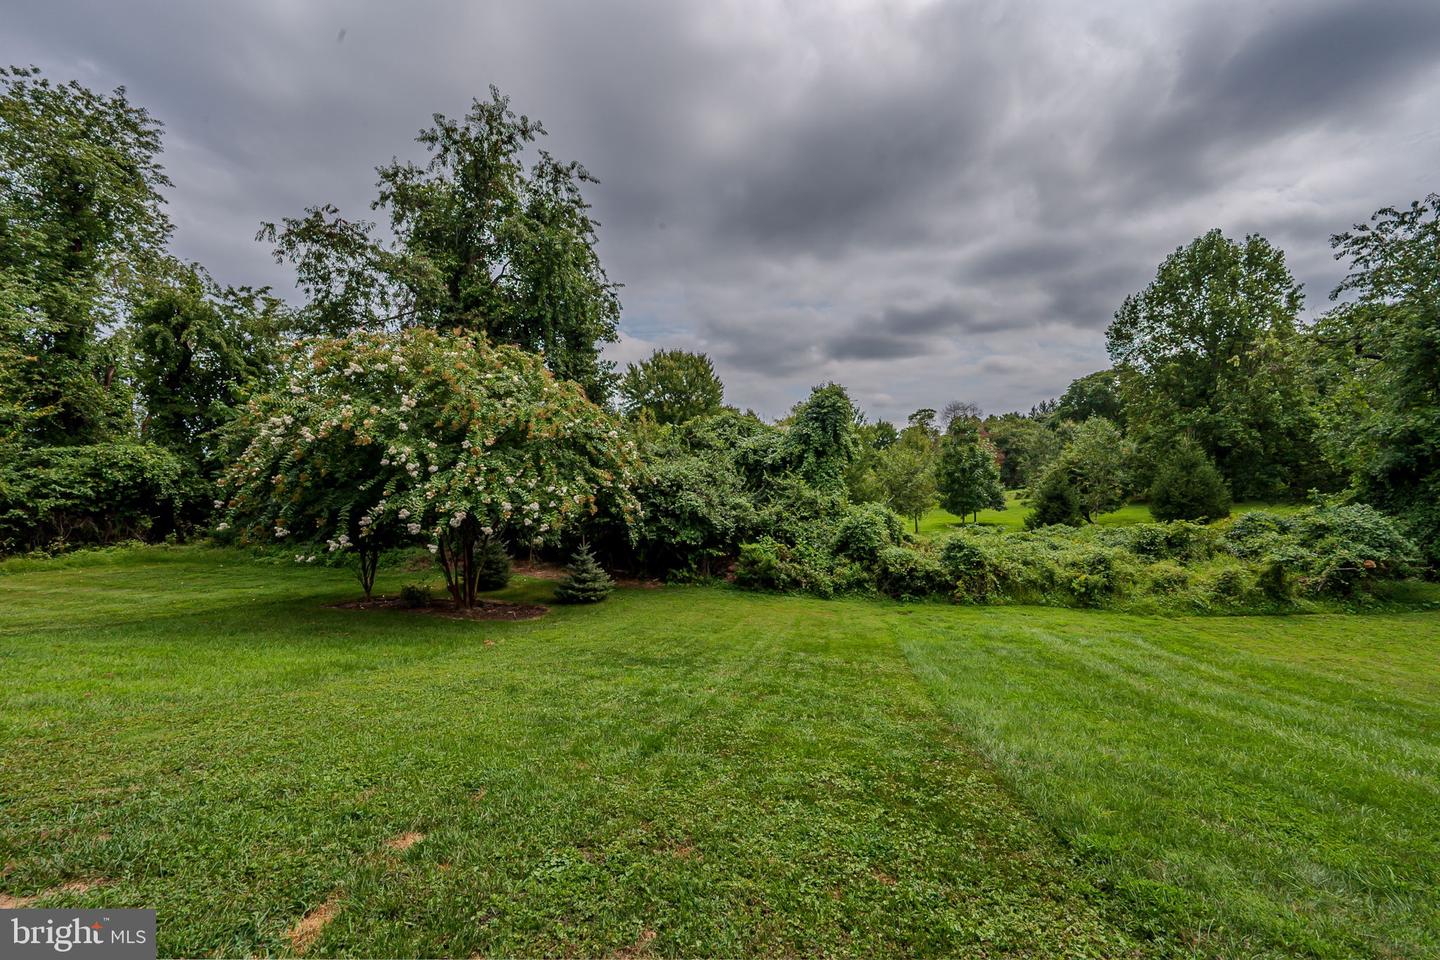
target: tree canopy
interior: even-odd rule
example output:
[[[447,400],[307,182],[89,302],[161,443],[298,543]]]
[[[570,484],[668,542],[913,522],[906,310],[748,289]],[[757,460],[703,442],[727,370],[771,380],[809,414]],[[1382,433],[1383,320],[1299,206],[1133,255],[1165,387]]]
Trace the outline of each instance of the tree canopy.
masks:
[[[580,383],[593,400],[607,400],[614,380],[611,363],[600,356],[600,345],[616,340],[620,301],[596,253],[597,229],[581,187],[596,180],[577,162],[561,162],[541,148],[527,167],[527,154],[545,131],[539,122],[513,112],[508,99],[492,86],[488,100],[477,99],[459,121],[437,114],[416,139],[431,155],[426,165],[396,161],[378,168],[378,194],[371,208],[386,213],[391,240],[378,239],[373,222],[345,218],[331,205],[310,206],[301,216],[262,226],[260,237],[273,243],[277,262],[293,262],[309,302],[301,317],[312,331],[339,335],[354,329],[394,329],[418,325],[483,333],[492,341],[544,354],[548,368],[559,377]]]
[[[650,357],[638,363],[629,364],[619,386],[622,407],[629,416],[646,415],[657,423],[676,424],[717,412],[723,404],[723,386],[708,355],[677,350],[656,350]]]

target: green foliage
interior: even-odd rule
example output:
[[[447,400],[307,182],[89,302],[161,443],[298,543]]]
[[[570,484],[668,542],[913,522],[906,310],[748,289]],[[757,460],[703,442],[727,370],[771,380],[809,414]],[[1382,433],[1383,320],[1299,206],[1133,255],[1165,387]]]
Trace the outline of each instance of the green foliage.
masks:
[[[1032,510],[1025,520],[1026,529],[1036,529],[1054,525],[1078,526],[1083,519],[1079,496],[1069,470],[1065,464],[1055,463],[1045,472],[1031,497]]]
[[[468,335],[444,335],[420,326],[397,333],[359,332],[343,338],[303,341],[285,357],[277,386],[253,397],[230,430],[230,466],[219,482],[229,513],[220,528],[234,525],[243,542],[325,543],[329,551],[354,550],[361,556],[362,584],[367,585],[367,560],[389,546],[425,542],[440,561],[453,599],[462,607],[474,604],[480,570],[474,550],[489,537],[534,544],[554,537],[556,529],[609,504],[623,521],[634,514],[635,443],[620,438],[615,420],[586,399],[577,385],[556,380],[533,354]]]
[[[1373,588],[1377,582],[1413,575],[1421,556],[1416,544],[1405,535],[1399,522],[1368,505],[1354,503],[1311,508],[1284,518],[1254,513],[1241,514],[1226,530],[1222,541],[1226,550],[1237,557],[1255,560],[1262,567],[1279,567],[1269,573],[1271,587],[1277,579],[1295,578],[1294,588],[1309,596],[1351,597]]]
[[[0,448],[0,552],[63,548],[91,544],[106,544],[173,531],[177,511],[188,497],[183,461],[156,445],[124,440],[109,443],[62,447]]]
[[[1124,504],[1129,483],[1129,446],[1113,423],[1094,416],[1078,426],[1057,462],[1059,468],[1066,471],[1074,488],[1080,511],[1086,522],[1092,522],[1096,516],[1115,510]]]
[[[1060,436],[1044,423],[1016,413],[988,419],[985,424],[986,433],[999,454],[999,466],[1002,485],[1009,489],[1026,488],[1037,484],[1045,469],[1060,455],[1062,444]]]
[[[905,540],[904,521],[887,507],[877,504],[866,504],[851,508],[837,523],[832,548],[836,556],[870,567],[878,563],[882,550],[903,544]]]
[[[511,560],[503,542],[497,538],[491,537],[485,539],[476,547],[475,560],[477,565],[476,582],[476,590],[481,592],[500,590],[508,586],[512,573]]]
[[[1347,470],[1357,491],[1368,500],[1404,516],[1432,567],[1440,568],[1440,255],[1440,194],[1432,194],[1404,209],[1384,208],[1369,221],[1331,239],[1338,256],[1349,259],[1351,271],[1331,296],[1351,298],[1322,319],[1317,336],[1320,344],[1327,348],[1332,383],[1322,434],[1329,455]]]
[[[1006,505],[994,448],[989,442],[983,439],[974,424],[963,424],[951,432],[941,441],[939,457],[935,469],[936,483],[942,508],[962,518],[984,509],[1004,509]]]
[[[234,408],[251,388],[268,376],[278,353],[281,304],[265,291],[219,287],[198,267],[178,269],[170,283],[157,284],[139,304],[132,319],[129,337],[131,356],[128,374],[144,412],[140,436],[182,455],[206,475],[215,473],[218,439],[214,432],[234,417]]]
[[[953,586],[940,559],[927,549],[910,547],[891,546],[880,550],[875,576],[876,587],[884,594],[896,599],[923,599],[947,594]]]
[[[1149,491],[1149,506],[1154,517],[1159,521],[1180,520],[1212,521],[1229,516],[1231,503],[1229,491],[1218,470],[1200,448],[1185,437],[1176,443],[1155,474],[1155,479]]]
[[[430,607],[432,603],[432,594],[428,585],[410,583],[402,587],[400,593],[400,598],[403,606],[414,609]]]
[[[647,415],[658,424],[679,424],[718,412],[723,404],[723,386],[708,355],[680,350],[658,350],[639,364],[630,363],[618,386],[624,412],[631,416]]]
[[[345,220],[332,205],[308,208],[303,216],[265,225],[260,235],[274,243],[277,262],[292,261],[310,301],[302,317],[313,331],[338,335],[354,329],[419,325],[484,333],[491,341],[545,354],[546,365],[560,378],[579,382],[593,401],[608,399],[613,379],[612,365],[600,357],[600,344],[616,340],[620,302],[596,255],[596,229],[581,187],[595,180],[579,163],[561,163],[542,150],[527,169],[525,155],[545,132],[541,124],[511,110],[508,100],[492,87],[489,100],[476,99],[460,121],[436,115],[433,125],[416,138],[431,154],[426,166],[397,161],[379,168],[379,195],[372,206],[387,213],[390,242],[377,240],[372,222]]]
[[[557,602],[567,604],[580,604],[597,603],[607,598],[614,586],[613,582],[596,560],[586,544],[582,544],[576,551],[566,569],[566,576],[556,584],[554,596]]]
[[[920,518],[935,505],[937,494],[935,475],[935,449],[929,438],[922,432],[912,428],[906,430],[898,441],[877,452],[874,473],[880,500],[896,513],[911,519],[917,532]]]
[[[1124,405],[1121,386],[1121,374],[1115,370],[1104,370],[1081,377],[1071,382],[1064,393],[1058,400],[1050,416],[1053,420],[1080,423],[1094,417],[1099,417],[1121,426],[1125,423]]]
[[[784,436],[782,453],[787,463],[804,482],[819,491],[836,494],[844,489],[846,471],[859,451],[858,425],[860,417],[843,386],[832,383],[813,389],[808,399],[795,406]]]
[[[144,109],[132,105],[122,87],[109,95],[96,94],[74,82],[56,85],[31,68],[0,69],[0,311],[7,336],[15,337],[5,373],[7,397],[17,402],[24,439],[37,446],[108,442],[127,429],[130,403],[117,378],[118,356],[100,340],[100,332],[117,326],[138,279],[159,256],[171,229],[158,191],[169,184],[157,159],[161,149],[160,126]]]
[[[1107,347],[1123,378],[1124,406],[1132,433],[1152,454],[1165,450],[1178,437],[1191,436],[1217,465],[1237,498],[1268,499],[1284,493],[1297,496],[1320,481],[1313,466],[1320,461],[1313,441],[1317,420],[1315,400],[1296,333],[1303,296],[1287,267],[1283,253],[1255,234],[1238,243],[1213,230],[1166,258],[1146,290],[1126,298],[1107,331]]]

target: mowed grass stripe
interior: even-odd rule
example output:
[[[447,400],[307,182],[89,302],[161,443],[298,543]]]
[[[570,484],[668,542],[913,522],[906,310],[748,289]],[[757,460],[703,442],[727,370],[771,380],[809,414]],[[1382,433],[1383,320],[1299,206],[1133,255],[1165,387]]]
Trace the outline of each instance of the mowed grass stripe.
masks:
[[[6,734],[0,828],[5,894],[35,894],[80,876],[107,880],[107,886],[53,902],[158,907],[162,954],[595,955],[638,949],[657,955],[858,955],[1123,956],[1158,950],[1126,933],[1125,921],[942,718],[892,641],[891,623],[910,614],[896,604],[834,603],[699,588],[621,591],[600,607],[556,610],[537,622],[472,624],[419,616],[326,608],[355,589],[344,572],[253,564],[225,551],[177,550],[14,571],[0,578],[0,631],[7,682],[0,696]],[[550,588],[523,582],[510,596],[534,600]],[[393,838],[414,834],[424,839],[397,851]],[[415,574],[394,574],[382,586],[392,590]],[[103,602],[88,606],[87,578]]]
[[[1440,617],[1430,614],[1337,617],[1158,620],[1092,612],[926,611],[897,631],[897,639],[937,702],[974,740],[1020,797],[1159,926],[1186,928],[1202,953],[1217,955],[1417,956],[1440,948],[1440,744],[1435,735],[1436,702],[1422,695],[1440,680]],[[1385,669],[1345,672],[1340,664],[1369,657],[1388,660]],[[1382,680],[1404,663],[1412,683],[1399,691]],[[1371,634],[1409,638],[1369,650]]]

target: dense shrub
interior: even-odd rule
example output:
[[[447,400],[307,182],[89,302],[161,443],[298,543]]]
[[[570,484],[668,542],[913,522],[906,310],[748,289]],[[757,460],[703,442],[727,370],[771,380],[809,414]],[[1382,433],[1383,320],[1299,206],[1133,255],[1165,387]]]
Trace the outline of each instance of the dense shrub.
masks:
[[[1222,537],[1226,549],[1237,557],[1257,560],[1267,571],[1267,593],[1294,579],[1288,588],[1313,596],[1350,597],[1379,580],[1408,576],[1415,572],[1419,552],[1396,520],[1363,503],[1310,508],[1287,518],[1250,512],[1236,519]]]
[[[902,544],[905,539],[904,520],[883,504],[865,504],[851,507],[838,522],[832,550],[839,557],[872,567],[879,562],[882,551]]]
[[[1149,593],[1163,597],[1183,594],[1189,590],[1192,582],[1191,574],[1179,564],[1170,560],[1162,560],[1149,565],[1143,572],[1144,589]]]
[[[1187,438],[1181,438],[1160,464],[1149,492],[1149,504],[1152,515],[1159,521],[1180,520],[1214,521],[1230,515],[1231,493],[1218,469],[1199,447]]]
[[[1083,545],[1062,554],[1062,563],[1066,587],[1076,603],[1082,606],[1100,606],[1126,589],[1134,580],[1134,563],[1132,558],[1122,550]]]
[[[189,496],[185,466],[177,456],[157,446],[128,440],[80,446],[0,450],[0,552],[17,552],[42,548],[113,544],[125,540],[161,537],[173,531],[177,512]]]
[[[430,607],[432,600],[432,594],[430,588],[425,585],[412,583],[401,587],[400,598],[403,606],[414,609]]]
[[[878,588],[887,595],[897,599],[917,599],[947,594],[952,589],[952,584],[939,558],[927,551],[902,547],[886,547],[880,553],[875,576]]]
[[[804,592],[828,598],[836,592],[836,559],[826,551],[808,545],[792,546],[780,542],[770,537],[763,537],[757,542],[742,544],[735,570],[735,582],[747,588]],[[842,582],[846,573],[840,570]]]

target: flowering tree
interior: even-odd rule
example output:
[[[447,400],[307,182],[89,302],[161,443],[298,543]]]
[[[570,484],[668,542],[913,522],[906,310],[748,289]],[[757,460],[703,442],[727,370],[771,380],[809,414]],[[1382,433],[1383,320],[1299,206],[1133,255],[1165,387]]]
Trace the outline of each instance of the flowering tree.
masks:
[[[398,332],[358,332],[342,338],[301,341],[283,361],[276,389],[253,397],[230,431],[229,466],[220,482],[225,513],[217,529],[233,529],[242,542],[296,542],[304,545],[296,559],[314,559],[309,545],[358,553],[361,583],[369,597],[380,551],[409,543],[425,543],[437,557],[457,606],[473,606],[480,572],[475,549],[491,538],[534,544],[545,541],[569,518],[596,512],[607,498],[627,520],[637,509],[630,489],[636,462],[634,443],[621,439],[612,416],[588,401],[578,384],[553,379],[539,355],[490,343],[481,336],[413,328]]]

